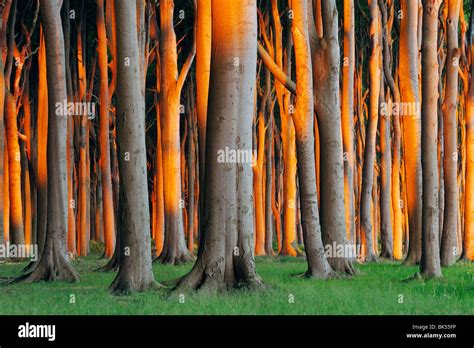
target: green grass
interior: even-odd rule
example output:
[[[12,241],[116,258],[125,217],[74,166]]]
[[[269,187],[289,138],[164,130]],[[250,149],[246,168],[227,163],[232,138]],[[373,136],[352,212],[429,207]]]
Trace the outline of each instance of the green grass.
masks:
[[[92,271],[106,262],[96,254],[73,262],[82,277],[80,282],[71,284],[62,282],[26,284],[0,285],[0,314],[106,314],[276,314],[474,314],[474,269],[472,264],[462,263],[443,269],[444,279],[425,281],[421,280],[403,281],[413,275],[419,268],[403,266],[396,262],[383,262],[367,265],[356,265],[360,273],[355,277],[322,281],[305,279],[293,276],[304,271],[306,266],[304,259],[284,258],[257,258],[257,270],[266,285],[265,289],[254,292],[239,290],[212,296],[204,293],[186,294],[185,303],[180,303],[178,293],[169,294],[165,289],[119,297],[110,295],[107,289],[115,273],[100,273]],[[155,278],[159,281],[172,280],[185,274],[193,265],[169,266],[154,264]],[[0,267],[0,278],[18,275],[26,263],[8,264],[2,263]],[[75,303],[70,303],[71,295],[75,296]],[[294,295],[294,303],[289,302],[290,295]],[[399,303],[400,295],[404,296],[403,303]]]

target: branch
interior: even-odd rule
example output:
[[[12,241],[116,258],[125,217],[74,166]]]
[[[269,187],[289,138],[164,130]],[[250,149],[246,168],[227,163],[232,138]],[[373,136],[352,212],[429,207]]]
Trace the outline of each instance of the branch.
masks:
[[[178,94],[178,95],[181,93],[184,83],[194,60],[196,53],[196,36],[197,28],[196,30],[196,25],[195,23],[193,30],[193,36],[192,46],[188,56],[182,68],[178,78],[176,86]],[[197,11],[197,4],[195,0],[194,2],[194,6],[195,14]]]
[[[285,88],[293,94],[296,95],[296,85],[294,81],[288,76],[278,67],[262,45],[258,42],[258,54],[267,68],[277,80],[285,86]]]

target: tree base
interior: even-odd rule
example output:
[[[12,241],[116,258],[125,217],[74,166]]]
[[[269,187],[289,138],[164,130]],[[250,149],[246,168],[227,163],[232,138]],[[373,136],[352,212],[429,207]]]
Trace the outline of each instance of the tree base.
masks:
[[[170,265],[177,265],[184,264],[190,262],[195,261],[195,258],[188,249],[185,249],[181,251],[173,255],[174,254],[162,252],[161,255],[153,260],[155,262],[159,262],[163,264]]]
[[[352,261],[345,258],[328,258],[329,263],[333,270],[338,273],[341,274],[348,276],[353,276],[357,274],[357,270],[354,268],[353,263]]]
[[[421,257],[417,257],[412,253],[413,254],[408,254],[405,259],[402,263],[404,265],[410,266],[413,265],[419,265]]]
[[[41,258],[37,263],[32,265],[29,272],[13,280],[13,283],[31,283],[41,281],[60,281],[75,282],[79,280],[79,276],[69,262],[59,255],[55,255],[54,260],[54,263],[52,258]]]
[[[386,251],[382,251],[381,255],[380,253],[380,258],[386,259],[389,260],[393,260],[393,254],[388,250]]]
[[[144,282],[142,281],[136,282],[132,282],[125,279],[119,273],[110,286],[109,289],[112,295],[119,296],[127,296],[134,292],[144,292],[150,290],[157,290],[165,287],[153,280]]]
[[[175,283],[174,291],[182,291],[187,292],[195,290],[202,292],[214,293],[228,291],[234,289],[241,289],[243,288],[252,290],[261,289],[264,285],[261,279],[258,275],[250,276],[238,280],[234,277],[226,279],[222,277],[216,277],[214,273],[208,271],[204,271],[199,265],[199,263],[196,263],[195,267],[185,276],[176,280]],[[242,273],[237,271],[233,273]]]
[[[369,253],[363,257],[363,262],[366,263],[374,263],[378,262],[378,257],[373,253]]]

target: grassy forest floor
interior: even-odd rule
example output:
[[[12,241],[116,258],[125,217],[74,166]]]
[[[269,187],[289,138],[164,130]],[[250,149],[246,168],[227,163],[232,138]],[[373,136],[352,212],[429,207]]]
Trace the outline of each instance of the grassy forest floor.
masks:
[[[275,258],[263,257],[257,258],[257,271],[267,286],[263,290],[254,292],[238,290],[226,294],[212,295],[203,293],[186,294],[183,302],[178,293],[169,294],[166,289],[120,297],[110,295],[107,289],[116,273],[101,273],[93,271],[107,261],[99,259],[100,254],[96,252],[87,257],[74,261],[74,265],[81,275],[81,282],[71,284],[62,282],[6,285],[0,283],[0,314],[93,314],[138,314],[352,314],[474,314],[474,268],[472,264],[460,263],[443,270],[444,279],[425,281],[420,280],[404,281],[415,273],[419,267],[400,266],[398,262],[382,261],[376,264],[358,265],[359,274],[351,279],[345,278],[323,281],[303,279],[294,275],[305,271],[305,260],[285,257]],[[168,281],[184,275],[192,267],[192,263],[180,266],[166,266],[154,263],[154,275],[158,281]],[[11,277],[19,274],[26,263],[1,263],[0,268],[0,277]]]

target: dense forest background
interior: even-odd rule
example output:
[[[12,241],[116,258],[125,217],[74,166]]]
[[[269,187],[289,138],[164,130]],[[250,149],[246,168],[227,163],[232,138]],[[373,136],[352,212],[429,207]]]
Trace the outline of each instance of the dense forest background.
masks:
[[[359,0],[174,0],[3,0],[0,42],[2,49],[0,123],[0,245],[38,247],[39,259],[28,264],[17,282],[80,279],[72,263],[97,248],[108,261],[102,270],[119,270],[111,288],[119,294],[156,287],[151,262],[174,265],[196,262],[188,274],[173,283],[177,288],[230,288],[244,283],[256,288],[263,284],[255,269],[255,256],[306,257],[308,278],[328,279],[336,275],[356,276],[356,264],[376,262],[381,259],[403,261],[402,265],[420,265],[420,275],[425,278],[442,277],[442,267],[474,260],[474,110],[472,1]]]

